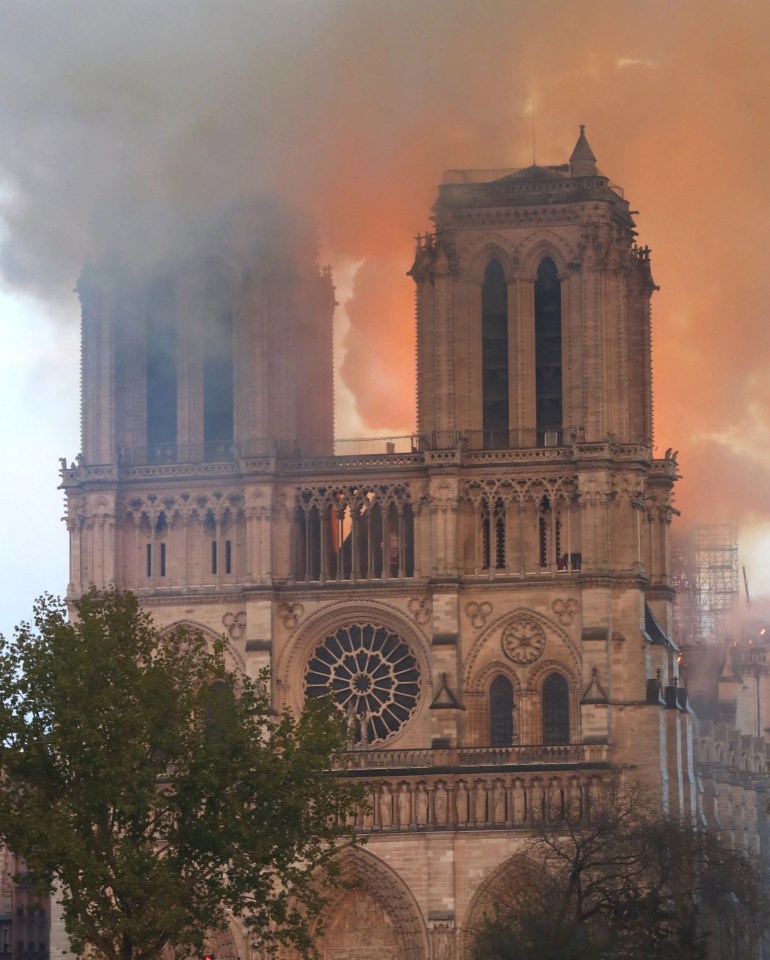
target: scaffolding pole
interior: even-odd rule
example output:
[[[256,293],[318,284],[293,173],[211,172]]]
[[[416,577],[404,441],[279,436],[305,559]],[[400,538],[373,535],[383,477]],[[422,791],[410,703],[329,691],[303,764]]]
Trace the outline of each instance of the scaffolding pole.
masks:
[[[728,524],[698,525],[687,540],[673,552],[673,578],[677,592],[674,610],[675,635],[680,643],[716,639],[722,630],[724,617],[735,607],[739,593],[739,571],[737,534],[735,528]]]

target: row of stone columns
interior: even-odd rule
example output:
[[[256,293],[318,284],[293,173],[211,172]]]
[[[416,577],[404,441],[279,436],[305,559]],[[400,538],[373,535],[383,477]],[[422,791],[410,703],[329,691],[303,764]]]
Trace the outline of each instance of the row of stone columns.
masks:
[[[372,785],[367,792],[367,804],[357,813],[356,824],[359,829],[391,831],[435,828],[524,826],[531,823],[583,818],[589,815],[592,800],[600,794],[601,782],[598,778],[519,776],[505,775],[413,781],[384,780]]]

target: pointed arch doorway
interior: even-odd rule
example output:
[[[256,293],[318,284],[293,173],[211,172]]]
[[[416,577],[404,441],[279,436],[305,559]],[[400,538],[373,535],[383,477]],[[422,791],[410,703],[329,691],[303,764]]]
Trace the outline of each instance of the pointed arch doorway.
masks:
[[[400,960],[399,937],[388,914],[369,892],[361,888],[350,890],[344,901],[338,904],[318,945],[319,953],[323,960],[392,960]]]
[[[429,954],[426,929],[418,906],[411,892],[401,877],[381,859],[367,852],[359,850],[345,855],[341,873],[322,916],[323,931],[315,942],[321,960],[428,960]]]

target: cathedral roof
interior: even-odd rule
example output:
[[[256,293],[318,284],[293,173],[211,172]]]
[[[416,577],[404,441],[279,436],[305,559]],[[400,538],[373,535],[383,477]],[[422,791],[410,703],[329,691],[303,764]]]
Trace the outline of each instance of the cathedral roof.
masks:
[[[531,166],[517,170],[512,173],[500,178],[498,182],[525,181],[533,182],[538,181],[552,181],[563,180],[565,176],[566,165],[559,168],[551,166],[545,167],[534,164]]]

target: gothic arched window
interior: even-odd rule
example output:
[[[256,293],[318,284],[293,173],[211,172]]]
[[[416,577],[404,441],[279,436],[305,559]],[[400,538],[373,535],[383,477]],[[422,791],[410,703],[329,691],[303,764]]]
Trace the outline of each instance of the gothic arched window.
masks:
[[[482,506],[482,566],[486,571],[492,566],[496,569],[505,569],[506,563],[505,537],[506,531],[506,516],[504,502],[499,498],[492,503],[484,502]]]
[[[210,261],[204,308],[206,312],[203,330],[203,433],[205,459],[213,461],[231,459],[234,433],[234,326],[232,285],[226,270],[217,261]]]
[[[513,688],[510,680],[503,676],[497,676],[491,685],[489,695],[489,716],[490,744],[495,747],[510,746],[513,742]]]
[[[543,744],[564,744],[570,742],[569,693],[568,683],[560,673],[553,673],[544,681],[542,697],[543,731]]]
[[[147,307],[146,384],[146,416],[147,456],[149,462],[167,462],[176,460],[177,426],[177,337],[175,292],[171,280],[166,277],[157,279],[150,286]]]
[[[549,568],[553,563],[554,569],[561,556],[561,520],[558,512],[547,495],[544,495],[540,503],[538,522],[538,534],[539,562],[541,568]]]
[[[292,571],[298,581],[350,580],[413,577],[415,568],[414,545],[414,515],[406,487],[393,487],[397,499],[381,502],[373,490],[367,492],[352,488],[333,493],[330,500],[328,488],[298,490],[294,518]],[[387,485],[381,485],[380,492],[387,492]]]
[[[561,289],[556,266],[550,258],[546,256],[538,267],[535,288],[535,337],[536,423],[538,444],[547,446],[560,444],[563,424],[561,307]]]
[[[482,290],[482,388],[483,448],[507,448],[509,444],[509,396],[507,288],[503,268],[497,260],[491,260],[485,269]]]

